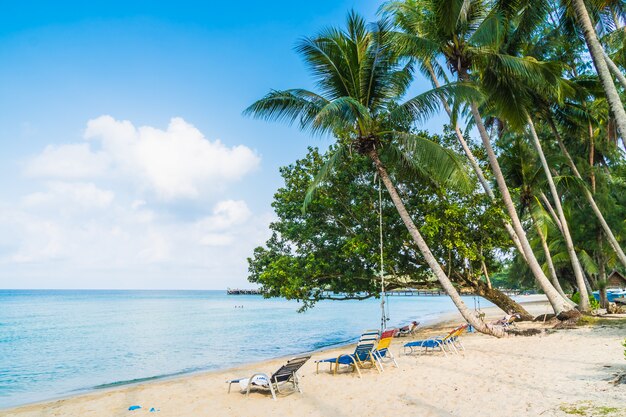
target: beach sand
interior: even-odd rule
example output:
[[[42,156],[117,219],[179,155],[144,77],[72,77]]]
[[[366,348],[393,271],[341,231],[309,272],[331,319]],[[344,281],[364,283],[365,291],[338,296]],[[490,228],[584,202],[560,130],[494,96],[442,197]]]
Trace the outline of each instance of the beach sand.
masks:
[[[273,401],[269,393],[253,392],[248,399],[233,386],[231,394],[227,393],[226,379],[248,376],[255,372],[271,373],[284,362],[284,358],[215,372],[208,372],[95,392],[78,396],[1,411],[0,416],[23,417],[64,416],[98,417],[127,416],[186,417],[213,416],[365,416],[557,416],[579,415],[598,416],[626,416],[626,384],[614,385],[609,382],[618,373],[626,373],[626,363],[621,342],[626,336],[626,327],[612,326],[583,327],[571,330],[553,330],[538,336],[525,337],[515,336],[499,339],[479,334],[469,334],[462,339],[467,350],[462,354],[445,357],[440,353],[405,355],[401,353],[404,342],[443,332],[462,322],[460,315],[452,314],[443,322],[421,330],[413,337],[394,339],[392,350],[400,364],[399,369],[387,362],[381,375],[374,369],[364,370],[362,379],[355,373],[345,372],[334,376],[328,373],[328,366],[320,366],[320,373],[316,375],[314,360],[334,356],[338,353],[351,352],[351,346],[314,353],[312,359],[300,370],[302,394],[280,395],[277,401]],[[524,304],[531,314],[538,315],[548,311],[545,301],[533,301]],[[485,309],[488,319],[501,318],[502,312],[495,308]],[[127,411],[130,405],[142,405],[141,410]],[[542,324],[531,323],[519,327],[538,326]]]

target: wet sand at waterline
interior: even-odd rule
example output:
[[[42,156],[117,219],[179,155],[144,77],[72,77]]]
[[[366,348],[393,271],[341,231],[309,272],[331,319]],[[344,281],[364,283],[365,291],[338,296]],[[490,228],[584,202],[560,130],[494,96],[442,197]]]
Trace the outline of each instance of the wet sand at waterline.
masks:
[[[478,334],[468,334],[462,339],[467,350],[462,354],[444,356],[440,353],[404,355],[401,346],[408,341],[442,333],[461,322],[460,316],[452,313],[442,318],[440,323],[419,330],[415,336],[393,339],[392,348],[400,367],[386,363],[384,372],[380,374],[374,369],[365,369],[360,379],[356,373],[346,372],[333,376],[324,365],[317,375],[314,361],[352,350],[352,345],[314,353],[312,359],[300,370],[302,394],[279,395],[278,400],[273,402],[269,393],[253,392],[248,399],[234,387],[231,393],[227,393],[226,379],[248,376],[255,372],[271,373],[283,363],[285,358],[281,358],[220,371],[203,373],[98,391],[78,396],[0,411],[0,415],[17,417],[64,416],[96,417],[153,415],[163,417],[231,416],[271,415],[294,416],[453,416],[546,416],[591,415],[626,416],[626,385],[614,385],[609,382],[618,372],[626,372],[626,363],[621,342],[626,336],[626,327],[602,326],[553,331],[534,337],[510,337],[499,339]],[[548,309],[545,301],[530,301],[523,304],[534,315],[545,313]],[[497,319],[503,315],[497,308],[484,309],[488,319]],[[131,405],[142,405],[141,409],[129,411]]]

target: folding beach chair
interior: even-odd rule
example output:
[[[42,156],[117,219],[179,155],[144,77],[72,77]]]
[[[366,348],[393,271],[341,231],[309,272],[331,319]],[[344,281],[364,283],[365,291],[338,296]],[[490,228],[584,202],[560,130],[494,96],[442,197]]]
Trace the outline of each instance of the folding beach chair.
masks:
[[[513,326],[515,326],[515,322],[521,319],[521,315],[517,313],[511,315],[509,314],[505,315],[505,317],[492,323],[493,324],[502,326],[503,329],[507,329]]]
[[[436,348],[440,349],[447,357],[446,347],[451,353],[458,353],[460,349],[465,350],[459,338],[467,329],[469,325],[465,324],[454,329],[448,334],[444,336],[438,336],[428,339],[411,342],[404,345],[405,354],[413,353],[413,348],[418,347],[422,347],[422,352],[426,352],[430,349],[433,350]],[[408,348],[410,352],[406,352]]]
[[[376,330],[370,330],[372,331],[367,331],[362,334],[355,348],[354,354],[343,354],[336,357],[316,361],[317,367],[315,372],[319,373],[319,363],[329,363],[330,371],[335,375],[340,365],[345,365],[350,366],[357,371],[359,378],[361,377],[360,368],[364,368],[366,364],[370,364],[375,367],[380,374],[380,371],[378,362],[373,352],[380,333]]]
[[[410,324],[405,326],[401,327],[395,335],[395,337],[400,337],[404,336],[413,335],[415,332],[420,322],[414,321],[413,320]]]
[[[293,387],[292,392],[298,391],[302,393],[299,383],[297,372],[312,356],[308,355],[292,358],[286,364],[280,367],[271,377],[263,373],[255,373],[249,378],[243,378],[228,380],[228,393],[230,393],[232,383],[239,383],[242,392],[246,391],[246,396],[249,396],[251,388],[269,389],[275,401],[277,392],[282,394],[281,386],[289,383]]]
[[[390,359],[394,364],[398,368],[399,367],[395,358],[389,348],[391,342],[398,331],[397,329],[389,329],[382,333],[381,337],[376,347],[373,352],[374,357],[378,362],[382,371],[384,371],[383,363],[384,359]]]

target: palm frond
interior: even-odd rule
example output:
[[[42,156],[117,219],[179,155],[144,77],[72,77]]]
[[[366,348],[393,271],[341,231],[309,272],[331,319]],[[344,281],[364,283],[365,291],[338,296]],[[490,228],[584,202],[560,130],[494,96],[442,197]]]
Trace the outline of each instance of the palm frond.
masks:
[[[409,119],[416,122],[422,122],[435,114],[440,110],[441,100],[450,102],[454,100],[467,102],[474,101],[480,102],[482,99],[482,95],[479,89],[474,85],[470,83],[457,82],[447,84],[424,92],[408,100],[393,110],[389,115],[390,119],[396,121],[405,120]]]
[[[408,174],[412,172],[416,175],[429,179],[440,186],[450,188],[462,192],[468,192],[474,189],[475,184],[469,174],[469,169],[464,159],[452,151],[420,135],[403,132],[392,131],[387,133],[395,139],[398,146],[393,151],[397,153],[395,157]]]
[[[313,199],[316,189],[329,177],[333,170],[347,154],[347,147],[341,144],[331,151],[330,155],[324,164],[316,174],[307,189],[302,207],[302,212],[305,213],[307,208]]]
[[[250,116],[268,121],[275,121],[284,122],[291,125],[296,121],[299,121],[301,129],[311,129],[315,120],[322,108],[328,104],[328,100],[319,95],[304,89],[291,89],[281,91],[273,90],[264,97],[251,105],[242,113],[246,116]]]

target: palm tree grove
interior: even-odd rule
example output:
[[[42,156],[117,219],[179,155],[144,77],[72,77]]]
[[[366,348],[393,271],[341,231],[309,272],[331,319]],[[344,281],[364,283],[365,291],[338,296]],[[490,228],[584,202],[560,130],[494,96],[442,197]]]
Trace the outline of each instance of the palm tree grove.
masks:
[[[522,1],[450,0],[403,0],[382,3],[376,22],[368,22],[355,11],[348,12],[345,25],[325,28],[300,40],[295,49],[307,66],[314,88],[274,89],[244,110],[246,116],[293,125],[315,137],[330,137],[335,142],[326,150],[310,149],[309,155],[280,171],[286,185],[276,193],[273,205],[278,217],[271,225],[272,237],[249,258],[249,281],[259,283],[264,294],[302,300],[306,309],[320,300],[379,297],[381,277],[387,289],[438,288],[448,295],[465,320],[478,331],[502,338],[504,330],[483,320],[459,295],[463,292],[477,294],[526,321],[534,318],[502,289],[516,289],[544,293],[557,320],[572,322],[601,309],[619,312],[620,307],[606,300],[607,280],[611,273],[626,271],[626,118],[624,107],[626,55],[626,5],[621,1],[545,0]]]

